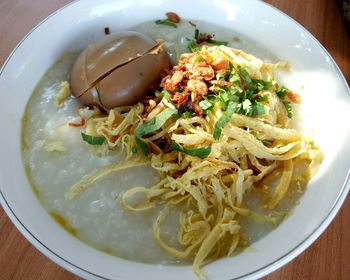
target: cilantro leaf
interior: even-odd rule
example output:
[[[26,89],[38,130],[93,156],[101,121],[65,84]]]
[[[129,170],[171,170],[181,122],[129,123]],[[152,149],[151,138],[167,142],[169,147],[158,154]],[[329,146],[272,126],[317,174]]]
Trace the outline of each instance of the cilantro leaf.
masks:
[[[199,102],[200,107],[204,110],[208,109],[214,105],[209,101],[205,99]]]
[[[252,103],[251,108],[249,112],[249,115],[252,116],[256,116],[265,114],[265,107],[262,103],[258,102],[257,103],[256,101]]]

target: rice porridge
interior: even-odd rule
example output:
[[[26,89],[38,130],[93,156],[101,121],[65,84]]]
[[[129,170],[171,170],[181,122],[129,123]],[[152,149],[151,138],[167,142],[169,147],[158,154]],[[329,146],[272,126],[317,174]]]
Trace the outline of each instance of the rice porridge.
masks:
[[[74,184],[93,171],[109,164],[123,161],[125,156],[122,152],[109,152],[107,156],[102,157],[94,152],[81,138],[82,129],[66,125],[71,122],[79,122],[77,111],[82,106],[76,98],[70,97],[64,102],[64,106],[60,108],[54,106],[54,99],[60,88],[61,82],[69,80],[69,74],[78,53],[70,53],[64,55],[51,67],[40,81],[28,103],[23,120],[23,160],[34,191],[45,208],[54,218],[72,234],[89,245],[110,254],[127,259],[147,263],[175,264],[188,263],[188,259],[180,260],[163,250],[154,239],[152,226],[157,217],[160,206],[150,210],[137,212],[124,210],[116,200],[118,196],[132,187],[139,186],[147,187],[156,184],[159,180],[158,173],[149,166],[137,167],[119,172],[112,173],[93,183],[74,200],[67,200],[66,194]],[[187,52],[188,39],[193,37],[194,27],[184,20],[176,29],[170,29],[166,26],[156,25],[148,21],[131,29],[146,34],[155,39],[163,39],[174,64],[182,53]],[[228,41],[230,46],[255,55],[266,61],[278,61],[274,55],[253,41],[238,34],[232,30],[204,22],[194,21],[201,30],[215,35],[215,39]],[[178,227],[177,218],[178,210],[174,207],[166,222],[162,225],[163,231],[163,238],[170,244],[176,245]],[[250,243],[259,238],[274,227],[270,225],[254,225],[249,221],[242,221],[243,230],[248,236]],[[59,152],[51,147],[58,143],[64,143]],[[252,208],[256,198],[252,197]],[[284,207],[289,210],[289,205]]]

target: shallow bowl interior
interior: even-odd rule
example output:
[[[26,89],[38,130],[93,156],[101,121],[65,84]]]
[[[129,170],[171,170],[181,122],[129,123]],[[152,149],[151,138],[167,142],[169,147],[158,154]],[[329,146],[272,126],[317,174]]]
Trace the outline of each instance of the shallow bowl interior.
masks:
[[[350,164],[350,157],[346,145],[350,139],[350,130],[347,122],[350,118],[350,101],[349,90],[343,77],[331,57],[307,31],[291,19],[275,9],[260,1],[228,0],[194,0],[190,1],[154,0],[147,1],[135,0],[87,0],[75,2],[58,11],[38,26],[19,44],[3,67],[0,78],[0,113],[2,137],[0,137],[0,185],[2,205],[12,220],[25,236],[40,250],[49,257],[70,271],[89,279],[137,279],[142,277],[146,279],[195,279],[191,266],[184,267],[149,265],[123,260],[98,251],[75,239],[57,224],[45,211],[32,192],[22,166],[20,145],[21,141],[21,121],[26,103],[38,81],[49,67],[65,52],[80,49],[104,36],[103,29],[108,25],[113,31],[125,30],[143,21],[162,18],[167,11],[177,12],[182,18],[202,20],[229,27],[268,49],[277,57],[290,62],[292,72],[284,76],[284,81],[290,88],[301,91],[303,103],[300,109],[305,129],[314,131],[317,140],[325,154],[325,159],[318,174],[312,181],[293,214],[276,229],[253,245],[254,252],[245,252],[235,257],[222,259],[205,267],[210,279],[258,278],[283,265],[301,252],[319,236],[336,214],[345,198],[349,187],[346,181]]]

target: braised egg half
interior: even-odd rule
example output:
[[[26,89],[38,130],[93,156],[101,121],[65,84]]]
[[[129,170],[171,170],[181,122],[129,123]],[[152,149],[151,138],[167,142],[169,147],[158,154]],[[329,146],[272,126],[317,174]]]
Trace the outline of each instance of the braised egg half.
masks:
[[[88,46],[78,57],[73,66],[71,73],[70,82],[73,95],[78,98],[84,105],[91,106],[97,106],[109,109],[120,106],[132,105],[141,100],[145,95],[150,84],[160,79],[160,75],[162,71],[170,66],[170,61],[167,53],[163,47],[163,44],[157,42],[148,36],[134,31],[125,31],[105,36],[104,39]]]

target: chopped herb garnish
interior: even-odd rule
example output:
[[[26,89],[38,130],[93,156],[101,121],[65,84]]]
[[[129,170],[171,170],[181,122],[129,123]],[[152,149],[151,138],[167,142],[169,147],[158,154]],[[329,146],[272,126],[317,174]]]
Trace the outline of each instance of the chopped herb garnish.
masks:
[[[227,87],[221,87],[219,92],[213,97],[208,101],[211,101],[214,105],[214,103],[219,102],[219,104],[225,111],[227,108],[228,102],[231,101],[236,102],[238,103],[240,99],[234,87],[225,88]]]
[[[253,80],[253,82],[256,86],[259,91],[264,90],[268,90],[270,89],[272,85],[272,81],[257,80]]]
[[[174,150],[179,151],[192,156],[196,156],[202,159],[206,158],[211,152],[211,147],[201,148],[188,149],[184,147],[181,147],[180,145],[173,141],[171,145],[171,146],[173,149]]]
[[[257,100],[260,102],[267,101],[268,99],[268,95],[266,94],[262,95],[258,95]]]
[[[179,113],[176,113],[172,115],[171,118],[175,121],[176,121],[181,117],[177,114]]]
[[[249,114],[249,113],[251,109],[252,103],[249,99],[245,99],[242,103],[242,107],[243,111],[247,114]]]
[[[285,96],[289,91],[290,90],[285,87],[282,87],[281,89],[277,91],[277,93],[278,97],[282,98],[286,97]]]
[[[91,145],[102,145],[106,140],[107,139],[103,136],[93,136],[83,133],[81,133],[82,137],[82,139],[86,142]]]
[[[224,88],[221,89],[223,90],[219,92],[217,96],[217,98],[220,102],[221,101],[225,103],[229,101],[231,99],[229,99],[230,97],[228,89]]]
[[[229,76],[229,82],[234,83],[239,82],[240,80],[240,79],[239,75],[235,72],[234,67]]]
[[[147,144],[142,141],[142,136],[146,135],[159,129],[164,125],[167,120],[175,114],[178,112],[174,109],[167,108],[156,116],[152,118],[149,122],[141,124],[136,130],[135,133],[135,139],[136,143],[141,149],[144,154],[147,155],[149,154]]]
[[[161,91],[156,91],[155,93],[156,97],[168,99],[170,98],[170,95],[168,91],[164,89]]]
[[[177,28],[177,25],[176,24],[172,22],[167,19],[160,19],[155,21],[156,24],[160,24],[170,26],[174,28]]]
[[[229,72],[223,73],[220,72],[216,74],[216,80],[221,80],[226,81],[228,78],[230,74]]]
[[[147,156],[149,154],[149,150],[147,144],[141,140],[137,137],[135,135],[135,140],[136,144],[141,150],[143,154]]]
[[[254,101],[251,106],[250,109],[249,113],[247,114],[250,116],[256,116],[265,114],[265,107],[262,103]]]
[[[222,41],[216,40],[209,38],[211,39],[207,39],[206,41],[211,44],[218,45],[223,45],[227,46],[228,45],[228,41]]]
[[[193,116],[193,113],[191,112],[187,111],[183,113],[182,116],[183,118],[187,119]]]
[[[161,91],[162,97],[162,98],[170,102],[171,102],[170,99],[170,95],[168,91],[164,89]]]
[[[196,27],[194,35],[194,39],[195,40],[186,38],[189,42],[188,47],[188,49],[192,52],[198,51],[198,44],[205,42],[216,45],[223,45],[227,46],[229,42],[225,41],[221,41],[212,39],[213,35],[205,33],[201,33]]]
[[[206,60],[201,56],[199,55],[195,57],[195,62],[201,62]]]
[[[241,101],[245,101],[247,98],[249,94],[250,96],[250,92],[244,91],[241,93],[241,98],[240,99]]]
[[[187,47],[189,51],[194,52],[198,51],[199,49],[197,46],[197,44],[195,40],[188,39],[189,43]]]
[[[208,109],[212,109],[213,105],[209,100],[205,99],[199,102],[199,106],[205,111],[210,110]]]
[[[292,118],[293,116],[293,109],[292,105],[290,101],[284,100],[285,97],[288,92],[290,92],[290,90],[284,86],[280,88],[276,93],[281,100],[282,98],[282,103],[283,103],[286,110],[288,114],[288,118]]]
[[[222,87],[218,94],[217,93],[216,99],[219,101],[225,102],[232,101],[238,102],[239,100],[239,96],[235,94],[237,93],[234,88],[226,88]]]
[[[222,76],[217,77],[217,80],[221,80],[218,78],[222,78],[220,79],[228,81],[232,83],[240,82],[240,78],[235,68],[231,62],[229,62],[229,64],[230,70],[226,72],[223,74],[221,74]],[[218,76],[220,73],[217,74],[217,75]]]
[[[132,153],[137,153],[137,149],[134,145],[131,149]]]
[[[199,29],[195,29],[195,33],[194,37],[196,41],[198,41],[200,32],[199,33]]]
[[[155,96],[159,98],[163,97],[163,95],[162,91],[155,91]]]
[[[230,101],[227,106],[226,110],[216,123],[215,126],[213,136],[215,140],[218,140],[220,138],[222,129],[223,129],[226,124],[230,121],[232,114],[236,112],[238,103],[236,102]]]
[[[282,101],[286,109],[288,114],[288,118],[292,118],[293,116],[293,108],[291,102],[287,101]]]
[[[251,78],[249,74],[246,69],[242,66],[238,66],[239,71],[241,76],[245,82],[248,88],[248,89],[252,89],[253,87],[253,83]]]
[[[163,111],[156,116],[152,118],[149,122],[145,123],[144,123],[138,127],[135,133],[137,136],[141,137],[145,135],[155,131],[161,128],[164,124],[173,114],[177,113],[178,112],[174,109],[168,108]]]
[[[264,144],[262,145],[269,146],[273,143],[269,140],[262,140],[260,141]]]

